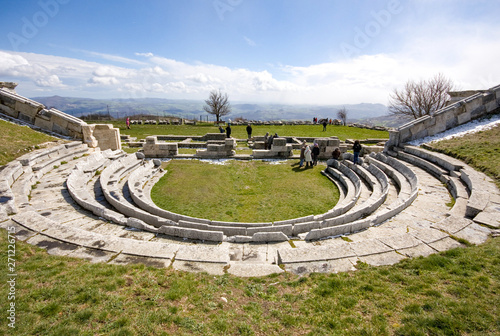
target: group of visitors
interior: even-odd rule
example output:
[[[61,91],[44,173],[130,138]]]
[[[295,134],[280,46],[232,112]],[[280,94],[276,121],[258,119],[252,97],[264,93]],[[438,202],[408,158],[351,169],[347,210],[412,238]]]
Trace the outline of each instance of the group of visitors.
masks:
[[[270,150],[272,146],[273,142],[274,139],[279,137],[277,133],[273,134],[275,135],[270,135],[268,131],[264,137],[264,142],[265,148],[266,150]]]
[[[311,149],[311,145],[307,145],[306,141],[303,141],[301,148],[300,155],[300,159],[299,166],[300,168],[304,166],[304,162],[306,163],[306,167],[312,167],[317,165],[318,158],[320,151],[318,144],[314,143]],[[353,163],[358,165],[360,153],[362,148],[359,140],[355,140],[353,147]],[[333,161],[338,161],[342,154],[339,148],[337,146],[332,153],[332,157],[327,161],[327,165],[329,166],[333,165]]]
[[[334,122],[334,120],[330,118],[331,119],[326,118],[322,119],[320,119],[316,117],[314,117],[312,121],[313,121],[313,124],[320,124],[320,123],[324,125],[325,122],[328,125],[332,125]]]
[[[303,167],[305,161],[307,167],[312,167],[317,165],[318,158],[320,152],[319,145],[315,142],[311,149],[311,145],[307,145],[306,141],[304,141],[301,147],[300,155],[300,159],[299,168]]]
[[[221,126],[219,126],[219,131],[222,135],[222,133],[226,133],[226,138],[230,138],[231,136],[232,129],[231,131],[231,125],[228,123],[227,127],[225,129]]]

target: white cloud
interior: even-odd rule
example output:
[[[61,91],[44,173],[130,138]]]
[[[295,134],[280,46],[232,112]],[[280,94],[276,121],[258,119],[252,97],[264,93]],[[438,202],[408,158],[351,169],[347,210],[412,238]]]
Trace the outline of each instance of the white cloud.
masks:
[[[79,49],[71,49],[72,51],[85,54],[94,57],[99,58],[110,61],[120,63],[134,65],[145,65],[145,63],[137,60],[124,57],[117,55],[95,52],[96,51],[91,51]]]
[[[118,79],[114,77],[103,77],[95,76],[91,78],[90,78],[88,82],[89,85],[94,86],[100,86],[98,85],[106,86],[110,86],[117,85],[120,83]]]
[[[40,87],[52,87],[59,88],[63,86],[62,82],[60,80],[57,75],[50,75],[48,76],[43,78],[39,78],[35,80],[35,84]]]
[[[434,25],[428,24],[418,30],[402,32],[406,42],[397,50],[390,53],[363,55],[349,59],[337,59],[327,62],[305,66],[284,65],[269,66],[267,71],[254,71],[244,68],[230,68],[226,66],[197,62],[192,64],[148,53],[135,53],[140,61],[125,58],[121,59],[122,66],[111,65],[107,62],[92,62],[56,56],[6,51],[0,51],[0,76],[20,83],[17,90],[28,97],[42,87],[46,93],[71,96],[132,98],[145,97],[196,99],[205,99],[211,90],[220,89],[228,93],[231,100],[263,102],[326,104],[343,104],[367,102],[386,104],[390,93],[394,88],[402,86],[408,79],[428,78],[438,73],[442,73],[457,83],[459,89],[484,89],[500,84],[500,67],[496,66],[500,57],[500,29],[479,25],[472,25],[441,21]],[[114,59],[103,54],[94,53],[104,60]]]

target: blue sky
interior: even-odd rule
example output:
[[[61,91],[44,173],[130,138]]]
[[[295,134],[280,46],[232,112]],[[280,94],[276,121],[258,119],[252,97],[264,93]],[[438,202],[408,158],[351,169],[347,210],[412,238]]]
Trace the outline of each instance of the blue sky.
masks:
[[[485,89],[500,84],[500,19],[500,1],[391,0],[357,1],[318,0],[312,1],[284,0],[157,0],[150,1],[116,0],[22,0],[1,0],[0,29],[0,81],[19,82],[17,92],[28,97],[54,95],[97,98],[139,98],[150,97],[192,99],[205,99],[211,90],[222,89],[234,101],[314,104],[387,103],[390,92],[410,79],[421,80],[442,73],[454,81],[458,89]]]

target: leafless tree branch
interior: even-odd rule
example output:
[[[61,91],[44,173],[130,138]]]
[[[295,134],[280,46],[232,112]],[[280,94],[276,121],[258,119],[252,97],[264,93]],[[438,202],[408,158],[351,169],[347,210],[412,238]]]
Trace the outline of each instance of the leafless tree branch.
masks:
[[[229,103],[227,93],[223,94],[220,90],[218,91],[215,90],[210,92],[209,98],[205,101],[206,105],[202,108],[208,113],[216,116],[217,124],[220,120],[220,117],[230,114],[231,110],[231,107]]]
[[[424,80],[417,82],[409,80],[401,90],[395,89],[389,98],[389,112],[394,115],[411,116],[416,119],[426,115],[431,115],[436,111],[445,106],[449,98],[448,92],[453,90],[454,85],[452,81],[441,74],[439,74],[428,80]]]
[[[337,118],[341,120],[344,126],[348,125],[347,124],[347,116],[348,112],[344,105],[343,107],[338,110],[337,113]]]

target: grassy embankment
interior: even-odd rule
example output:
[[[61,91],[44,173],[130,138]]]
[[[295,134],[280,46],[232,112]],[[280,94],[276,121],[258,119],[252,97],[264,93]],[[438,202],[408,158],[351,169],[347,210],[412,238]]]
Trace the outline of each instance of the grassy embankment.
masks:
[[[137,265],[126,266],[103,264],[91,264],[82,260],[47,255],[44,250],[21,242],[16,242],[16,330],[9,329],[7,322],[7,232],[0,230],[0,249],[2,257],[0,264],[0,308],[2,312],[1,334],[32,335],[308,335],[500,335],[499,291],[500,285],[500,244],[498,239],[491,239],[484,245],[452,250],[424,258],[408,259],[394,266],[373,267],[359,264],[359,271],[337,274],[313,274],[300,278],[290,274],[275,275],[261,278],[243,279],[228,275],[220,276],[180,272],[170,269],[155,269]],[[457,155],[466,155],[456,147],[447,148]],[[474,152],[475,157],[482,148]]]
[[[46,134],[34,131],[28,127],[23,127],[1,120],[0,121],[0,166],[4,165],[9,162],[17,158],[38,147],[39,144],[46,142],[57,140],[57,139]]]

